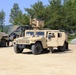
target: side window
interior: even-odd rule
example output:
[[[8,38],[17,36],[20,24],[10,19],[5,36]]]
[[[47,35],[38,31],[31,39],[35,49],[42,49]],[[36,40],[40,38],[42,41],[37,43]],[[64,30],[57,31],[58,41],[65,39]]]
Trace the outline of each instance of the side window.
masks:
[[[62,37],[62,34],[60,33],[58,33],[58,37]]]
[[[54,38],[55,37],[54,33],[49,33],[48,36],[48,38]]]
[[[54,37],[55,37],[54,33],[51,33],[51,36]]]

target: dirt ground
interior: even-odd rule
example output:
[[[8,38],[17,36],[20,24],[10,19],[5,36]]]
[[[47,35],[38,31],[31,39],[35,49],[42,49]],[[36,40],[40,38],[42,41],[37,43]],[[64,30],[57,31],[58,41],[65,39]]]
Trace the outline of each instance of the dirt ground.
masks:
[[[25,49],[22,54],[16,54],[13,49],[13,47],[4,48],[0,48],[0,75],[76,75],[76,45],[69,45],[69,48],[70,50],[63,52],[59,52],[55,51],[53,54],[49,53],[49,51],[41,53],[43,54],[37,55],[33,55],[30,50],[27,50]]]

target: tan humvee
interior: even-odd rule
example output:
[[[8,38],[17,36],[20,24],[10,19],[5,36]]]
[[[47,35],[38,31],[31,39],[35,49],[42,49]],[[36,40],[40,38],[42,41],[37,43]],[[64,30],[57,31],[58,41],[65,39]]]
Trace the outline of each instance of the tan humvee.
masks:
[[[61,32],[58,30],[26,30],[25,33],[25,37],[22,37],[14,40],[14,51],[17,53],[22,53],[22,52],[24,48],[28,48],[31,49],[33,54],[40,54],[43,50],[48,49],[52,52],[55,50],[52,48],[58,48],[58,50],[64,50],[68,49],[67,34],[66,36],[65,32]]]

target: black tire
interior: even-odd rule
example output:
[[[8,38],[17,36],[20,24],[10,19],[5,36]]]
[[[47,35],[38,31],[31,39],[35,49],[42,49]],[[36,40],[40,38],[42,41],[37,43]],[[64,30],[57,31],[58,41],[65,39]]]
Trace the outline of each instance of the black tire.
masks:
[[[42,50],[42,45],[40,43],[36,43],[36,44],[31,46],[32,53],[35,55],[40,54]]]
[[[58,48],[59,53],[61,50],[62,52],[62,47],[60,45]]]
[[[19,48],[18,45],[14,45],[14,49],[15,53],[22,53],[23,49]]]
[[[58,49],[60,51],[65,51],[66,49],[66,44],[65,42],[63,46],[59,46]]]
[[[43,49],[43,51],[47,51],[47,47],[46,49]]]
[[[66,48],[68,51],[68,42],[66,42]]]
[[[1,42],[1,46],[4,47],[6,47],[6,41],[2,40]]]

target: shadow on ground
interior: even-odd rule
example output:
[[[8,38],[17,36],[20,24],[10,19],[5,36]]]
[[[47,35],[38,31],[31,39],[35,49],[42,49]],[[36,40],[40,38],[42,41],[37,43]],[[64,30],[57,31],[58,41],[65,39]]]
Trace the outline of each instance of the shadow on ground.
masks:
[[[67,53],[71,53],[71,49],[69,49],[61,51],[57,49],[54,49],[54,53],[53,51],[54,55],[56,53],[60,54],[63,53],[61,54]]]
[[[67,53],[71,53],[71,50],[70,49],[62,51],[60,51],[56,49],[54,49],[53,54],[60,54],[63,53],[61,54]],[[44,50],[40,53],[42,54],[46,54],[51,53],[52,54],[49,50]],[[24,52],[21,54],[32,54],[32,51],[28,51],[30,52]]]

